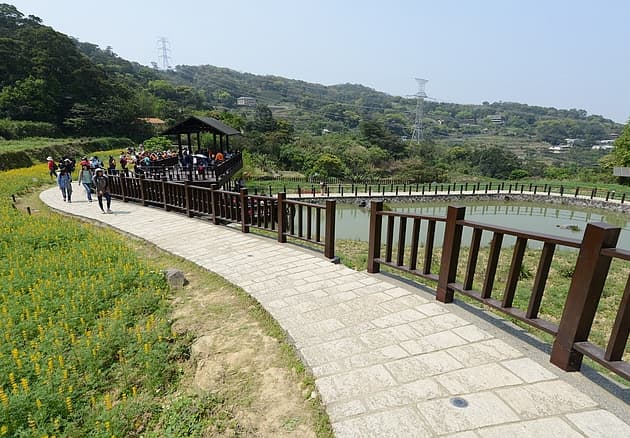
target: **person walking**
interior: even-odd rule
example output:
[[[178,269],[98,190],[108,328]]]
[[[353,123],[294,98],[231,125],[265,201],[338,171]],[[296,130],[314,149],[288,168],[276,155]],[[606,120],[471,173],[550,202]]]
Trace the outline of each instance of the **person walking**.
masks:
[[[56,180],[57,176],[56,169],[57,171],[57,166],[52,156],[48,156],[47,159],[47,164],[49,172],[51,179],[55,178]]]
[[[111,209],[111,197],[109,183],[109,178],[104,174],[104,170],[101,168],[97,168],[95,172],[94,180],[94,184],[96,188],[97,198],[100,208],[103,213],[113,213]],[[107,210],[104,209],[103,202],[103,196],[106,200]]]
[[[64,202],[71,203],[72,189],[71,181],[72,181],[71,177],[69,173],[66,169],[61,169],[57,178],[57,182],[62,194]]]
[[[80,171],[78,176],[78,180],[79,184],[83,186],[86,191],[87,195],[88,202],[92,202],[92,197],[91,193],[93,182],[93,177],[88,163],[83,163]]]

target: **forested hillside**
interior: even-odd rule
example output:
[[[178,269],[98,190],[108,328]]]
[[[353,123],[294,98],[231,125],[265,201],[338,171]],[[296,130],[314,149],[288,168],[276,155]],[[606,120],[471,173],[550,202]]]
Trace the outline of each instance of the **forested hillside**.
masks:
[[[471,175],[514,177],[545,175],[553,168],[570,175],[585,167],[592,173],[608,170],[598,164],[604,153],[591,151],[591,144],[619,135],[623,127],[610,120],[576,109],[562,110],[505,102],[465,105],[427,100],[424,104],[424,143],[410,142],[416,106],[415,99],[389,95],[361,85],[347,84],[327,86],[273,76],[260,76],[212,66],[178,66],[172,71],[160,71],[120,58],[111,47],[103,49],[93,44],[76,40],[44,25],[36,16],[25,16],[10,4],[0,4],[0,107],[0,138],[11,139],[33,136],[124,136],[140,141],[152,135],[151,127],[139,118],[158,117],[172,124],[191,114],[212,115],[244,132],[243,147],[249,148],[256,166],[271,171],[286,169],[304,173],[358,178],[395,175],[417,180],[440,180],[454,176]],[[549,146],[564,143],[567,138],[576,139],[574,148],[562,155],[550,155]],[[237,105],[237,97],[254,97],[257,103],[254,107]]]

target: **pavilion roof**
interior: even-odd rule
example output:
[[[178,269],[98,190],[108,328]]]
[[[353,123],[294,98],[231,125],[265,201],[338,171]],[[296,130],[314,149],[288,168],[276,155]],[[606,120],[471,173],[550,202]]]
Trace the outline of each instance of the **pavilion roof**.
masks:
[[[163,132],[161,135],[172,135],[205,132],[209,132],[215,134],[230,136],[240,134],[240,132],[216,119],[210,117],[192,116]]]

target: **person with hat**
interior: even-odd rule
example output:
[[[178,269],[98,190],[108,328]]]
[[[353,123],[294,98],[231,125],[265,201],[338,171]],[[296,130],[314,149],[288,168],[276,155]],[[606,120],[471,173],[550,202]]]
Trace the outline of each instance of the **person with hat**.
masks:
[[[109,178],[104,174],[104,170],[100,167],[96,169],[94,178],[93,178],[97,196],[98,203],[100,208],[103,213],[113,213],[111,209],[111,197],[109,185]],[[107,210],[104,209],[103,202],[103,197],[105,197],[107,206]]]
[[[71,204],[72,188],[71,181],[72,181],[71,177],[69,173],[66,168],[61,169],[57,178],[57,182],[63,197],[63,200]]]
[[[92,202],[92,194],[93,178],[89,163],[87,162],[82,164],[81,169],[79,172],[78,179],[79,184],[83,186],[86,191],[87,195],[88,202]]]

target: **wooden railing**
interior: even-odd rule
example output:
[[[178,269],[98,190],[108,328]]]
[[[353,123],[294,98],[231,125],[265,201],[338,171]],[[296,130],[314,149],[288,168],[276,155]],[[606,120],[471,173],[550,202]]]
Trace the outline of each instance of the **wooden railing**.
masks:
[[[300,197],[313,197],[317,195],[323,195],[327,197],[367,197],[404,196],[459,195],[483,195],[487,194],[516,195],[521,194],[545,196],[558,196],[568,198],[594,199],[609,201],[617,201],[623,204],[630,198],[630,191],[624,192],[593,187],[567,186],[560,184],[555,185],[513,182],[465,183],[413,183],[396,181],[362,182],[346,183],[340,182],[326,184],[323,194],[319,183],[291,186],[285,183],[293,183],[293,179],[274,180],[273,184],[259,185],[255,183],[250,184],[251,190],[255,193],[272,192],[274,188],[278,188],[287,193],[291,190]]]
[[[371,208],[369,240],[368,272],[377,273],[382,265],[437,282],[436,298],[443,303],[452,303],[456,291],[555,337],[550,361],[566,371],[579,370],[584,354],[624,378],[630,379],[630,364],[622,360],[630,329],[630,277],[627,281],[607,348],[603,349],[588,341],[589,336],[612,258],[630,260],[630,252],[616,247],[621,228],[602,223],[588,223],[582,240],[562,238],[538,233],[532,233],[465,220],[465,207],[449,207],[446,217],[406,214],[383,211],[383,202],[373,202]],[[556,246],[580,249],[562,316],[558,324],[540,317],[540,309]],[[528,241],[538,242],[542,249],[526,310],[513,306]],[[492,297],[502,245],[505,235],[515,239],[507,280],[500,300]],[[487,262],[480,291],[473,289],[473,281],[478,265],[481,239],[484,232],[492,233]],[[438,272],[432,272],[436,223],[445,222],[441,258]],[[458,267],[464,229],[469,229],[471,236],[465,271],[458,282]],[[424,261],[418,268],[418,254],[422,221],[426,222]],[[412,226],[410,248],[407,253],[407,225],[410,221]],[[387,216],[384,245],[382,244],[383,220]],[[395,222],[398,221],[398,236],[394,236]],[[384,246],[385,254],[381,254]],[[395,259],[393,252],[396,247]]]
[[[148,179],[155,179],[159,180],[164,179],[181,182],[188,181],[197,181],[210,182],[216,185],[222,185],[233,176],[236,172],[242,168],[242,154],[236,153],[228,159],[227,159],[212,167],[210,166],[206,167],[203,173],[199,173],[195,167],[185,168],[177,164],[165,166],[157,165],[151,165],[147,167],[138,166],[137,171],[138,176],[143,175]]]
[[[238,192],[216,189],[194,185],[192,181],[176,182],[169,181],[165,178],[158,180],[146,178],[142,175],[138,178],[121,175],[109,175],[112,195],[126,202],[131,201],[162,208],[187,214],[189,217],[198,216],[209,216],[215,224],[228,223],[241,223],[241,230],[245,233],[249,232],[250,227],[277,233],[279,242],[287,242],[287,237],[306,242],[323,247],[325,256],[331,259],[335,258],[335,220],[336,202],[328,200],[323,205],[286,199],[286,193],[279,193],[276,197],[248,194],[247,189],[242,189]]]

